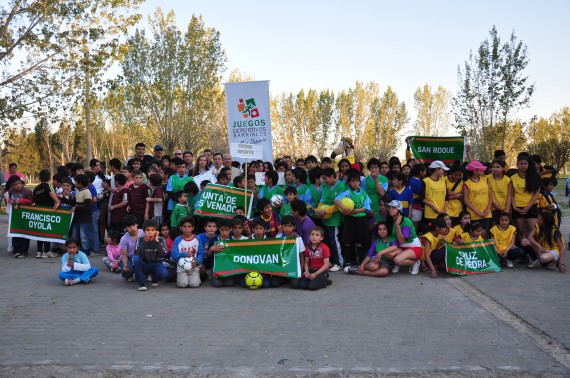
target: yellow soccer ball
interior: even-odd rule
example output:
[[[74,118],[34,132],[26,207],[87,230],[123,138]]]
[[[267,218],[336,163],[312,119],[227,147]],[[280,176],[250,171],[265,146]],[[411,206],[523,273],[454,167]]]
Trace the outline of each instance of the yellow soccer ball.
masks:
[[[322,204],[321,205],[317,207],[316,212],[317,213],[322,210],[326,211],[332,206],[328,205]],[[330,214],[326,213],[322,218],[323,219],[329,219],[331,218],[333,214],[332,213]]]
[[[354,209],[355,205],[352,199],[347,197],[343,198],[342,198],[341,202],[344,207],[351,211],[352,210]]]
[[[258,289],[262,287],[263,280],[263,276],[260,273],[256,272],[249,272],[248,274],[247,272],[245,279],[245,283],[248,288],[253,290]]]

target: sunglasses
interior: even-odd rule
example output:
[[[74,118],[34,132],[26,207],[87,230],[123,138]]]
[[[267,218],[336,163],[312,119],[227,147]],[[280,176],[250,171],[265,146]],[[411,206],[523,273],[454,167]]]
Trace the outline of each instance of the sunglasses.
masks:
[[[183,154],[181,153],[175,153],[175,155],[177,155],[181,156]]]

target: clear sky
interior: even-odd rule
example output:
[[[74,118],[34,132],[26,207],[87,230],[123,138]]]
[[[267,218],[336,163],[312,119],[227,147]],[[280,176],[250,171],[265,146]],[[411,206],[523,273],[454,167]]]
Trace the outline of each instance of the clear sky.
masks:
[[[202,14],[205,24],[220,31],[222,46],[227,54],[227,74],[236,67],[258,80],[271,80],[270,89],[273,94],[311,88],[319,90],[327,88],[337,91],[353,87],[357,80],[378,82],[382,90],[390,85],[407,105],[413,120],[413,93],[420,86],[427,83],[434,87],[441,85],[452,91],[457,90],[457,67],[467,59],[470,49],[476,50],[494,24],[503,40],[507,40],[514,29],[518,38],[528,45],[530,63],[525,72],[537,86],[531,107],[516,115],[525,122],[535,114],[547,117],[564,106],[570,106],[570,1],[491,0],[467,1],[333,1],[329,0],[247,1],[148,0],[139,10],[145,19],[160,6],[164,13],[175,10],[178,26],[185,31],[192,14]]]

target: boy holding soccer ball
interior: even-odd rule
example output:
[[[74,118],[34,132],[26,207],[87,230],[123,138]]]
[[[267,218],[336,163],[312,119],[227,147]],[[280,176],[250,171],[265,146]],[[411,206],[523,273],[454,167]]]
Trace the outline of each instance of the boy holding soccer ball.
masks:
[[[360,187],[361,183],[360,174],[355,170],[348,170],[348,179],[349,189],[339,194],[335,199],[335,203],[338,208],[345,216],[345,223],[343,239],[346,247],[347,255],[344,259],[353,265],[357,265],[364,260],[367,251],[365,247],[369,238],[368,231],[369,218],[372,214],[371,207],[371,202],[367,193]],[[350,199],[353,205],[353,209],[345,206],[347,200],[343,201],[346,198]],[[353,248],[357,249],[354,252]]]
[[[181,258],[190,258],[194,260],[191,265],[191,269],[184,269],[177,263],[177,286],[182,288],[189,287],[199,287],[201,282],[199,271],[199,265],[203,262],[205,253],[202,244],[193,232],[195,223],[193,217],[185,217],[181,219],[180,224],[182,235],[175,239],[171,254],[171,259],[178,263]]]

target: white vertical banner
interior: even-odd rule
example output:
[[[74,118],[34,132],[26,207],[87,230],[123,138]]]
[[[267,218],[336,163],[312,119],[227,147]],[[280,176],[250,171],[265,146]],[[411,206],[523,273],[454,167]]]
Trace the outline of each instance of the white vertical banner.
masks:
[[[225,83],[229,143],[235,143],[255,145],[261,145],[263,148],[263,154],[261,159],[265,161],[273,161],[272,146],[270,112],[269,81],[254,81],[252,82],[247,82]]]

